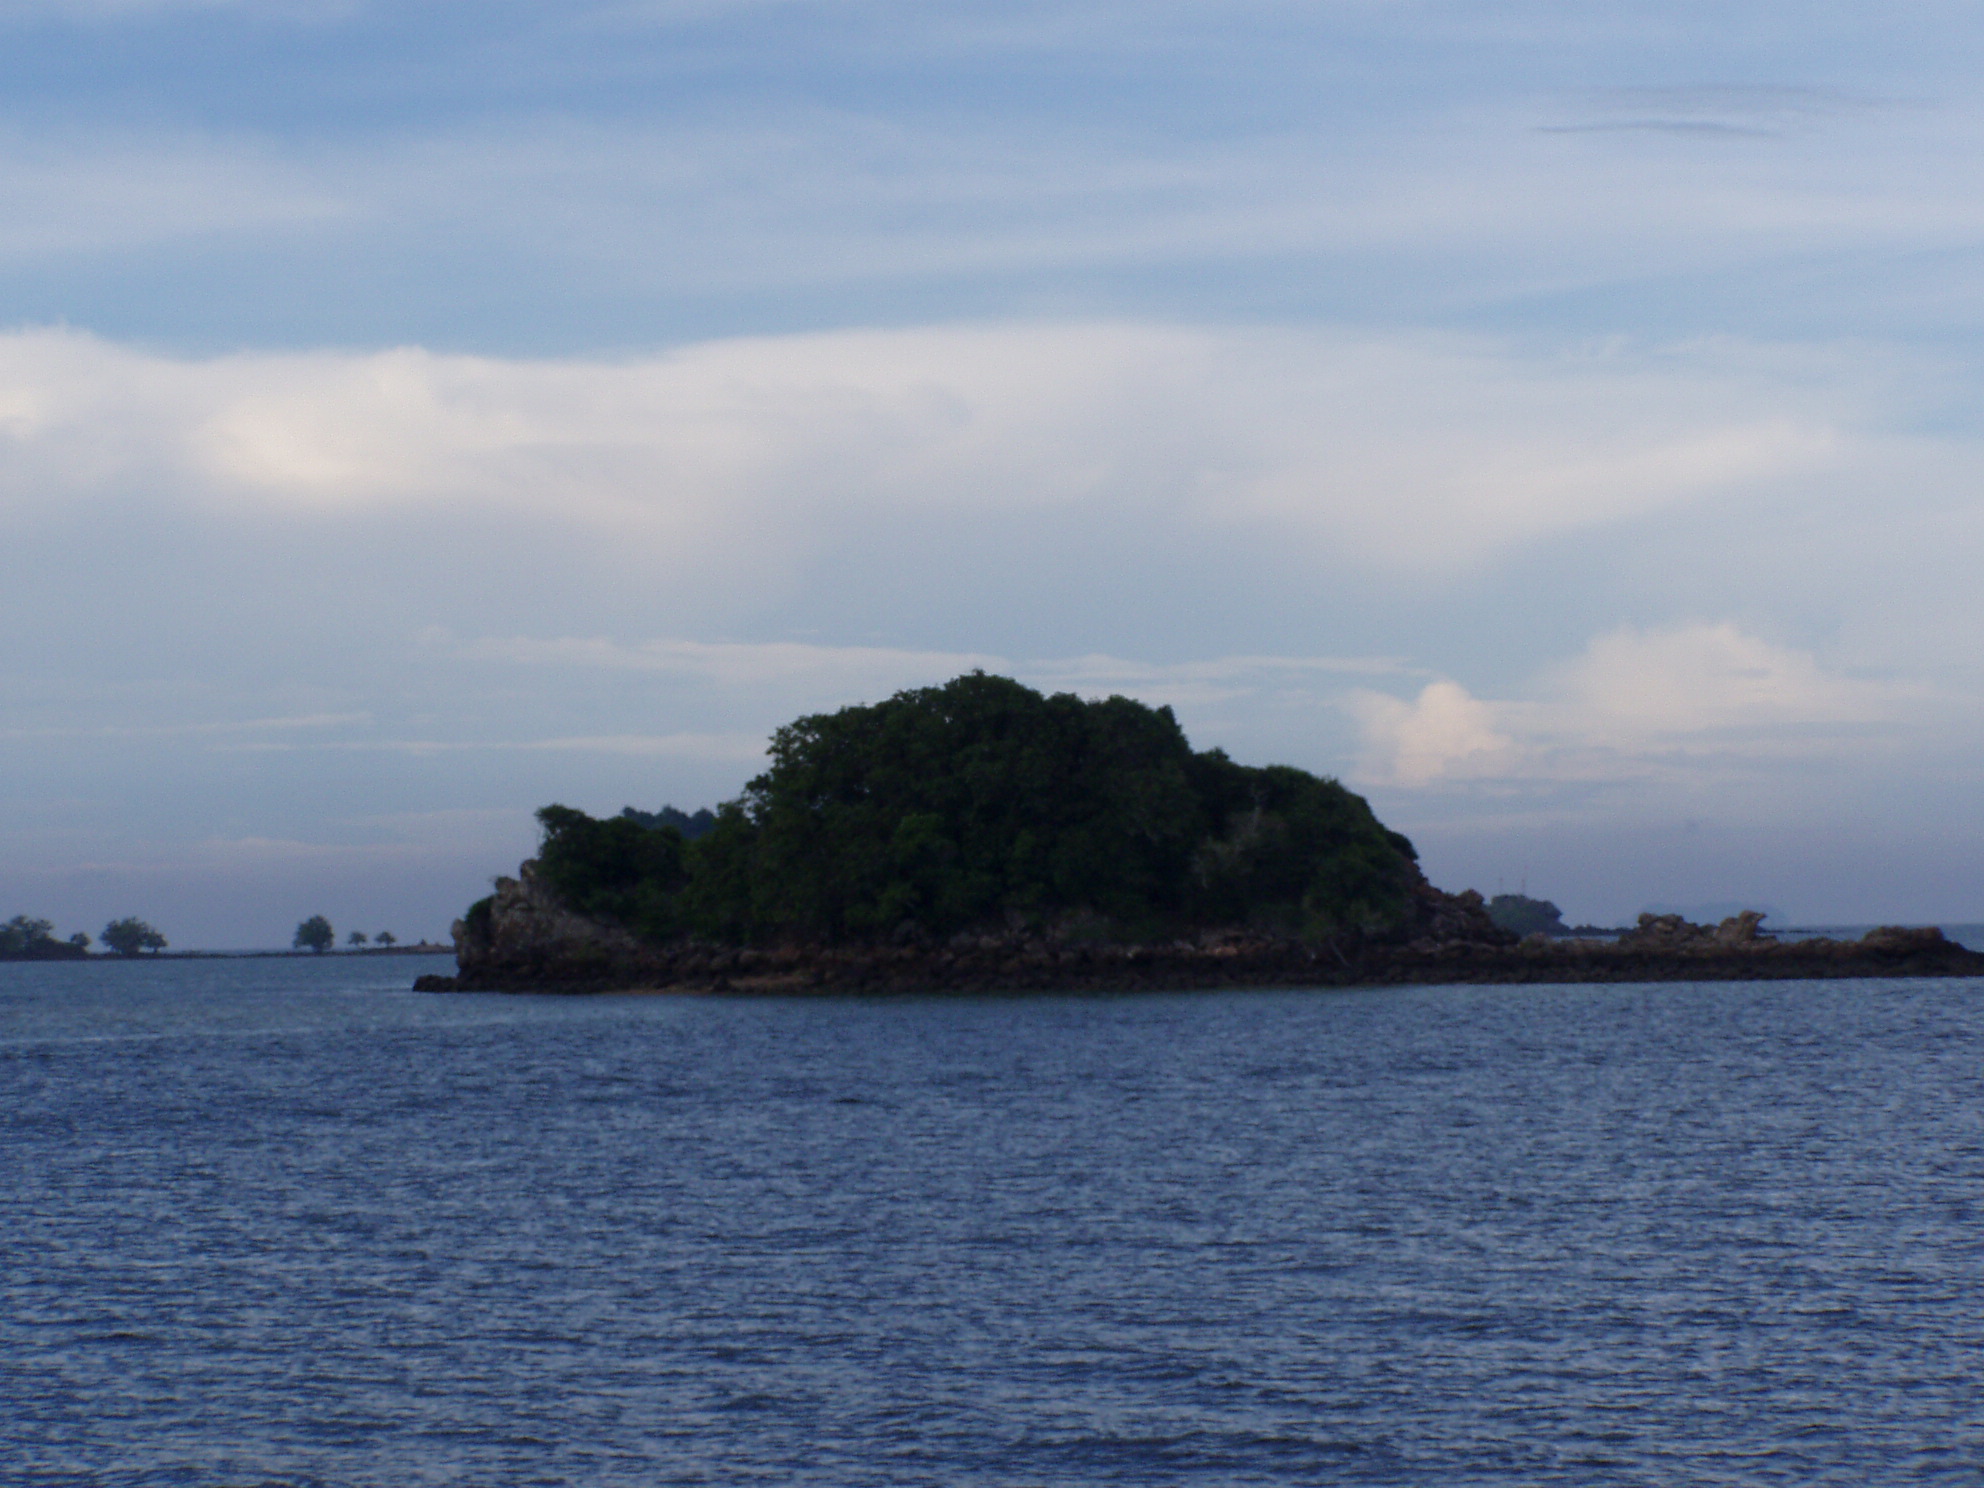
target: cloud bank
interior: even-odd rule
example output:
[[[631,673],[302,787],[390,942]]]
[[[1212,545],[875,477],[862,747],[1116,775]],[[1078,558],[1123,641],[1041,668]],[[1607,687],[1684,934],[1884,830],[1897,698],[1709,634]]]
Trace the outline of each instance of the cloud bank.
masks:
[[[294,882],[333,882],[372,921],[392,907],[365,896],[369,862],[404,896],[424,864],[428,925],[529,846],[528,807],[558,798],[595,809],[719,800],[753,771],[765,733],[787,718],[986,666],[1049,688],[1126,693],[1174,706],[1197,744],[1349,776],[1422,843],[1436,880],[1482,883],[1524,833],[1627,833],[1668,818],[1801,822],[1821,792],[1929,829],[1968,818],[1962,760],[1984,681],[1965,638],[1984,533],[1976,443],[1931,424],[1948,385],[1941,363],[1869,347],[1789,348],[1730,340],[1548,344],[1478,335],[1049,321],[724,339],[636,357],[509,359],[403,349],[178,357],[60,328],[0,336],[0,499],[12,537],[0,563],[11,632],[40,638],[14,666],[14,710],[0,739],[18,794],[0,810],[0,870],[57,905],[155,881],[179,842],[209,866],[294,853]],[[1629,912],[1630,886],[1587,875],[1588,914]],[[1812,853],[1761,876],[1794,904]],[[451,849],[435,820],[478,823]]]
[[[1707,345],[1645,356],[1610,348],[1536,357],[1478,338],[1199,329],[1102,323],[854,332],[716,342],[639,360],[518,361],[401,350],[170,359],[60,329],[0,336],[0,490],[17,516],[136,494],[219,516],[335,521],[441,511],[464,520],[547,521],[639,547],[648,559],[703,571],[721,549],[776,567],[793,559],[781,536],[868,510],[1028,513],[1105,502],[1204,524],[1266,527],[1326,560],[1438,573],[1469,569],[1542,538],[1770,488],[1833,467],[1852,408],[1836,388],[1803,386],[1729,348]]]
[[[1361,775],[1372,784],[1422,787],[1444,782],[1559,783],[1570,781],[1640,781],[1713,771],[1754,776],[1796,760],[1865,753],[1871,741],[1894,731],[1933,729],[1952,703],[1918,682],[1871,680],[1830,672],[1809,652],[1778,646],[1723,622],[1648,632],[1629,627],[1594,637],[1579,656],[1545,671],[1529,699],[1483,700],[1448,679],[1429,683],[1413,700],[1365,690],[1350,700],[1365,736]]]

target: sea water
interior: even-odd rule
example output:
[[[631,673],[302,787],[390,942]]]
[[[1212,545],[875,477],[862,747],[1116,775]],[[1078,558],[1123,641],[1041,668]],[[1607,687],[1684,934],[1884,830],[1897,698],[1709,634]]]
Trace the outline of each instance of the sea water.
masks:
[[[637,996],[558,998],[411,994],[414,957],[0,966],[0,1481],[10,1485],[817,1484],[1972,1484],[1984,1476],[1984,984],[1969,980],[817,1001]]]

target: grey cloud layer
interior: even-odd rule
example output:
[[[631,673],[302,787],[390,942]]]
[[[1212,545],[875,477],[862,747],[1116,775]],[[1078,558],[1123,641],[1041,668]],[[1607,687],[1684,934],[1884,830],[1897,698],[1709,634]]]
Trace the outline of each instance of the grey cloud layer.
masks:
[[[591,534],[695,593],[749,571],[770,583],[802,566],[827,529],[893,513],[1034,513],[1097,505],[1166,514],[1197,528],[1263,527],[1312,546],[1317,562],[1375,564],[1408,572],[1468,569],[1536,540],[1821,475],[1850,457],[1869,390],[1789,378],[1744,347],[1706,345],[1636,355],[1615,347],[1527,356],[1478,338],[1309,334],[1106,324],[855,332],[715,343],[638,361],[510,362],[416,351],[166,360],[63,331],[0,337],[0,425],[9,443],[0,483],[22,518],[75,502],[163,499],[212,516],[283,522],[390,522],[437,511],[465,521]]]
[[[0,824],[0,852],[44,887],[146,881],[145,856],[182,839],[267,864],[294,841],[297,883],[428,865],[428,917],[528,844],[527,804],[701,803],[735,791],[768,728],[790,716],[987,665],[1048,685],[1173,703],[1198,742],[1351,774],[1424,841],[1437,876],[1480,879],[1478,823],[1643,823],[1671,794],[1738,804],[1787,770],[1917,818],[1942,788],[1983,678],[1964,638],[1984,536],[1977,441],[1918,428],[1948,392],[1946,368],[1895,352],[1707,343],[1538,349],[1482,337],[1221,329],[1107,322],[745,338],[616,361],[519,361],[398,351],[176,359],[61,330],[0,337],[0,490],[15,538],[4,558],[9,625],[47,638],[16,670],[14,726],[0,740],[24,794]],[[1932,534],[1941,569],[1912,573],[1913,619],[1887,580],[1851,586],[1872,551],[1921,549]],[[458,858],[395,827],[438,811],[489,823]]]

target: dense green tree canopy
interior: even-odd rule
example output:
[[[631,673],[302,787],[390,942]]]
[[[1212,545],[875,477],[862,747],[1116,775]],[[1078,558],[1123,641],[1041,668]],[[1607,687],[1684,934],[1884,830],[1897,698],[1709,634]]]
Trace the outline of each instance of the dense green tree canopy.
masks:
[[[8,921],[0,924],[0,955],[14,956],[31,955],[53,942],[53,923],[45,919],[23,915],[17,915]]]
[[[165,937],[147,922],[134,917],[128,917],[107,923],[100,937],[105,946],[123,956],[133,957],[145,950],[159,951],[166,948],[168,943]]]
[[[53,922],[39,917],[17,915],[0,924],[0,960],[42,960],[75,959],[86,955],[90,936],[79,932],[64,940],[55,939]]]
[[[1171,712],[1119,697],[1090,702],[1071,694],[1045,696],[1009,679],[973,673],[940,686],[904,692],[881,703],[801,718],[774,734],[768,768],[692,842],[670,823],[652,828],[634,811],[604,821],[560,805],[543,808],[539,875],[573,907],[657,939],[688,933],[739,941],[790,937],[837,940],[1093,916],[1121,933],[1147,934],[1199,924],[1251,922],[1311,935],[1387,926],[1401,917],[1418,874],[1410,842],[1380,825],[1363,799],[1336,783],[1290,767],[1247,768],[1216,751],[1193,752]]]
[[[335,943],[335,932],[327,918],[321,915],[314,915],[299,923],[292,942],[294,949],[308,949],[318,954],[325,952]]]

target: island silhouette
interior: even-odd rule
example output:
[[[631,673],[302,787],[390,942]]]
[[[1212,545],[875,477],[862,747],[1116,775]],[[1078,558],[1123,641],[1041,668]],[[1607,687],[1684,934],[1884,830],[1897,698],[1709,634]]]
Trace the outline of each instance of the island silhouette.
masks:
[[[792,721],[772,735],[769,767],[715,812],[635,811],[600,819],[558,803],[540,808],[541,850],[456,922],[457,975],[419,979],[423,990],[598,990],[671,987],[743,991],[1190,987],[1452,981],[1646,980],[1751,977],[1984,974],[1984,960],[1929,929],[1883,928],[1856,942],[1776,943],[1753,911],[1709,928],[1655,915],[1613,940],[1522,935],[1475,892],[1447,893],[1427,881],[1410,840],[1380,823],[1365,799],[1334,780],[1286,765],[1244,766],[1217,749],[1194,751],[1169,707],[1039,692],[1012,679],[974,671],[943,684]]]

